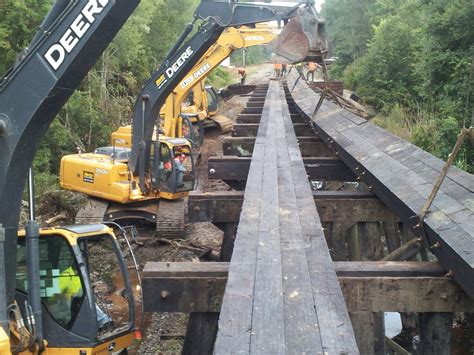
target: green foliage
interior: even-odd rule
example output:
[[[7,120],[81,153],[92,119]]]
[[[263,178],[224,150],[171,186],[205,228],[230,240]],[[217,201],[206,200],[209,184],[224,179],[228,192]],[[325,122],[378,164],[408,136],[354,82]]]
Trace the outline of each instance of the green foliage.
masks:
[[[27,48],[38,26],[51,6],[53,0],[0,0],[0,49],[2,54],[0,58],[0,74],[4,73],[13,65],[18,54],[26,48]]]
[[[110,133],[120,125],[129,122],[135,99],[141,87],[160,63],[182,32],[186,24],[192,20],[192,14],[200,0],[142,0],[139,6],[69,100],[51,126],[40,147],[34,162],[37,190],[37,195],[59,188],[58,181],[59,166],[61,157],[67,154],[75,154],[78,147],[85,151],[93,151],[96,147],[110,144]],[[0,72],[4,72],[14,64],[17,54],[27,47],[34,35],[37,28],[51,7],[53,0],[0,0]]]
[[[246,49],[246,65],[260,64],[271,59],[271,51],[268,50],[266,46],[254,46]],[[231,65],[236,66],[243,66],[243,50],[239,49],[234,52],[230,57]]]
[[[332,71],[333,75],[340,76],[345,67],[361,56],[366,52],[366,45],[372,35],[372,31],[369,13],[372,11],[376,0],[360,0],[356,1],[350,0],[326,0],[322,7],[321,14],[326,18],[328,30],[330,45],[332,49],[332,55],[339,57],[339,59],[333,66]]]
[[[399,0],[395,1],[379,0],[368,1],[326,0],[322,12],[327,18],[330,38],[334,47],[334,54],[340,58],[333,68],[332,76],[343,77],[346,85],[357,92],[365,101],[387,117],[374,120],[378,124],[411,141],[440,158],[447,159],[466,118],[471,116],[474,99],[474,86],[470,74],[471,63],[474,57],[474,2],[463,0]],[[474,154],[472,148],[466,145],[461,151],[457,162],[459,166],[469,171],[473,170]],[[466,107],[469,91],[471,95],[470,104]]]
[[[232,82],[232,78],[230,73],[222,67],[219,66],[213,70],[209,75],[207,79],[210,85],[211,85],[215,88],[221,88],[231,83]]]

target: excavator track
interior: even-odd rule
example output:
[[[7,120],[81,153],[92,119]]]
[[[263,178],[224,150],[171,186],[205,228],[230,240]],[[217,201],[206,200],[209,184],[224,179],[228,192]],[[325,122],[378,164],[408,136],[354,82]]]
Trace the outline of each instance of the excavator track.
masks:
[[[172,201],[163,199],[159,201],[159,210],[158,208],[156,227],[157,235],[162,238],[174,238],[183,237],[185,230],[185,214],[184,205],[185,207],[184,199],[180,199]]]
[[[233,121],[229,118],[223,115],[216,115],[209,117],[209,119],[215,122],[220,129],[222,133],[226,133],[232,131],[233,127]]]
[[[86,204],[79,210],[76,216],[75,221],[76,224],[91,224],[102,223],[109,204],[107,201],[89,197]]]
[[[124,205],[116,203],[112,203],[94,198],[89,198],[87,203],[81,208],[76,217],[75,224],[90,224],[101,223],[105,221],[111,221],[115,222],[127,220],[138,220],[156,223],[156,228],[157,236],[161,238],[178,238],[183,236],[185,231],[185,204],[184,199],[171,201],[167,200],[138,202],[133,204]]]

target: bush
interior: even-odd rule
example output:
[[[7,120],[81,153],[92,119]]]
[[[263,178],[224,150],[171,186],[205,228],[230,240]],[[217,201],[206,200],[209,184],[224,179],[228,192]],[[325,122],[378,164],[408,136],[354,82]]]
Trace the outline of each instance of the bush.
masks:
[[[228,85],[228,84],[232,83],[233,80],[231,75],[228,71],[223,68],[219,66],[210,73],[207,80],[209,81],[210,85],[211,85],[216,88],[221,88]]]

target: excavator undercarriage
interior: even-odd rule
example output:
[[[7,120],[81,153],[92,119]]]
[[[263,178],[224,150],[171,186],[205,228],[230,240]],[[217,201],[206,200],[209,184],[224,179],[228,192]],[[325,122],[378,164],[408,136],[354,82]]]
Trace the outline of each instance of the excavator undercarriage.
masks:
[[[85,205],[80,208],[75,220],[75,224],[95,224],[105,222],[115,222],[117,223],[135,221],[141,221],[147,223],[156,224],[156,235],[161,238],[178,238],[182,237],[185,231],[185,199],[171,200],[145,201],[127,205],[105,201],[97,198],[89,197]]]

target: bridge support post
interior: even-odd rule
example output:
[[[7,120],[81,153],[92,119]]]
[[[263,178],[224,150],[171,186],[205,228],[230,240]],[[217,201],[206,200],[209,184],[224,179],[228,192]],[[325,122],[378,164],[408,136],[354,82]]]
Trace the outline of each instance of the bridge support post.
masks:
[[[219,313],[204,312],[202,313],[191,313],[183,346],[182,353],[184,355],[207,354],[212,354],[215,340],[216,338],[218,326]]]
[[[384,312],[373,313],[365,312],[357,312],[355,313],[350,313],[351,320],[355,334],[360,353],[369,355],[376,354],[385,354],[385,335]],[[379,223],[373,222],[356,223],[346,232],[347,236],[348,252],[352,260],[379,260],[383,258],[383,246],[380,233]]]
[[[224,235],[222,244],[220,257],[220,261],[230,261],[231,259],[234,247],[234,242],[236,237],[237,231],[238,223],[225,223],[223,227]]]
[[[452,336],[453,313],[420,313],[420,341],[421,353],[426,354],[432,354],[447,355],[451,354]]]
[[[218,326],[219,313],[203,312],[194,312],[190,314],[187,328],[185,341],[183,347],[182,355],[201,354],[211,354],[213,351],[214,343],[216,338]],[[236,236],[238,223],[215,223],[219,228],[224,231],[224,236],[221,248],[220,261],[230,261],[231,259],[234,246],[234,241]]]
[[[369,355],[376,354],[385,354],[384,323],[384,318],[383,313],[363,312],[358,312],[354,313],[350,313],[351,320],[354,330],[358,347],[361,354],[365,354]]]

